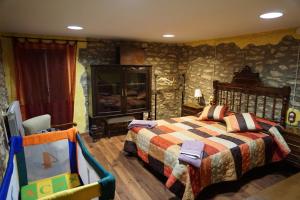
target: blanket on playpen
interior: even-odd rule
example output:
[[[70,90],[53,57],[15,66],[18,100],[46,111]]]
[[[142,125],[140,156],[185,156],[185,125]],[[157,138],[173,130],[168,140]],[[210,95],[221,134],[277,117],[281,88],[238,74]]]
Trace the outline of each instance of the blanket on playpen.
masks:
[[[273,123],[263,119],[257,119],[264,130],[260,132],[227,133],[225,124],[220,122],[208,121],[198,121],[196,116],[189,116],[185,117],[157,120],[157,126],[151,129],[136,127],[128,131],[124,147],[125,152],[136,154],[152,168],[167,177],[166,186],[173,192],[183,196],[183,199],[194,199],[201,191],[206,186],[223,181],[229,181],[238,179],[246,172],[255,167],[261,166],[271,162],[280,160],[286,156],[290,150],[280,133],[281,127]],[[182,143],[187,140],[198,140],[205,143],[202,162],[200,168],[198,168],[179,162],[178,158]]]

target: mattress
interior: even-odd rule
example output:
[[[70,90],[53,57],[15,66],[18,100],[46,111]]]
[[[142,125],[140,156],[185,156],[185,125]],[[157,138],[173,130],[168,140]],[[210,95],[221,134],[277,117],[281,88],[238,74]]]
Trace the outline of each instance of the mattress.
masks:
[[[284,158],[290,151],[288,147],[280,133],[281,127],[276,124],[263,119],[257,119],[264,130],[259,132],[227,133],[225,124],[221,122],[209,121],[199,121],[197,117],[193,116],[187,116],[185,117],[157,120],[158,125],[152,129],[136,127],[128,131],[123,150],[131,154],[135,154],[156,171],[167,177],[166,186],[173,192],[185,199],[194,199],[206,186],[219,182],[237,180],[245,173],[253,168],[265,165],[268,163],[278,161]],[[197,168],[179,161],[178,158],[181,146],[185,140],[198,140],[205,143],[201,167]]]

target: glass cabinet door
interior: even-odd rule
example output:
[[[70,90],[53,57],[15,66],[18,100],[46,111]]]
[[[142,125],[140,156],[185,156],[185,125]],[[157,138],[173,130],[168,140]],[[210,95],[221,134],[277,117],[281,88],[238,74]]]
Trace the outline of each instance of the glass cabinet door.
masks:
[[[148,106],[148,100],[147,102],[148,96],[148,88],[147,83],[149,78],[146,70],[134,70],[134,68],[130,68],[132,69],[127,70],[126,77],[126,88],[125,92],[126,102],[126,109],[127,111],[142,110],[146,109]]]
[[[122,88],[122,71],[119,69],[114,69],[111,67],[102,67],[104,68],[99,68],[96,74],[96,86],[95,90],[96,88],[97,113],[102,115],[109,114],[116,114],[121,112],[122,110],[122,98],[121,94]]]

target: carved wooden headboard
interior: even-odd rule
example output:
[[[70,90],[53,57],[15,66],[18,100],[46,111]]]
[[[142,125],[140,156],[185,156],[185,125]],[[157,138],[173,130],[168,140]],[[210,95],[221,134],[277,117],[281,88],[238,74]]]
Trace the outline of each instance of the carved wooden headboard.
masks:
[[[287,86],[279,88],[273,87],[264,86],[261,81],[259,77],[259,73],[253,73],[250,67],[246,66],[239,72],[235,73],[231,83],[222,83],[218,81],[213,81],[214,94],[214,98],[215,104],[223,104],[228,106],[230,111],[239,112],[250,112],[254,113],[258,116],[277,122],[284,126],[285,126],[286,116],[287,111],[290,97],[291,88]]]

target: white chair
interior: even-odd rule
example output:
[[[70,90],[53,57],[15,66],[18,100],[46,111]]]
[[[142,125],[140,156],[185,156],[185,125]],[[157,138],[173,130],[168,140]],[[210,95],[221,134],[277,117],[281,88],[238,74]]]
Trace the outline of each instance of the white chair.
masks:
[[[51,116],[48,114],[38,116],[22,121],[22,118],[20,110],[20,106],[19,101],[15,101],[10,104],[10,105],[7,112],[8,124],[11,136],[16,135],[21,135],[21,136],[34,134],[35,133],[39,133],[45,130],[53,128],[56,129],[66,129],[75,126],[77,126],[77,124],[73,122],[69,123],[62,124],[56,125],[51,125]]]
[[[39,131],[49,129],[51,128],[51,116],[48,114],[44,114],[46,115],[42,115],[35,117],[31,118],[22,122],[23,127],[26,134],[27,135],[28,135],[39,132]]]

